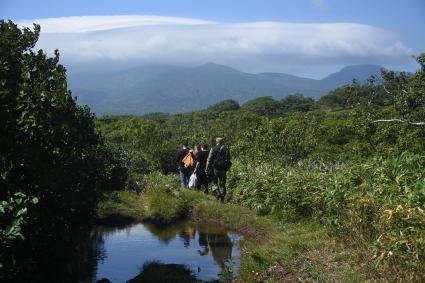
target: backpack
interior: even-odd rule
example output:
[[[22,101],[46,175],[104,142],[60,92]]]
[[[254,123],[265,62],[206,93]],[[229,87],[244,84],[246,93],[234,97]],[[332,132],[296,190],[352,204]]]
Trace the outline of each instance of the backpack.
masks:
[[[189,150],[187,154],[186,154],[182,160],[182,164],[183,163],[185,168],[193,168],[195,165],[195,160],[193,154],[193,150]]]
[[[228,150],[228,149],[223,146],[221,146],[216,152],[213,166],[215,167],[213,168],[220,170],[227,171],[231,168],[232,164],[232,163],[230,160],[230,154]]]

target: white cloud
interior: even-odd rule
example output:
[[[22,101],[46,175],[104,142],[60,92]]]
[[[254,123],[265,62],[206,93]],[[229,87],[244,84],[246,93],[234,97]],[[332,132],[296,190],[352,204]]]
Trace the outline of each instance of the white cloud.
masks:
[[[115,15],[113,16],[76,16],[72,17],[50,18],[20,21],[19,24],[25,26],[31,26],[33,22],[41,25],[43,33],[76,33],[98,31],[129,27],[140,27],[164,25],[193,25],[213,23],[214,22],[197,19],[171,17],[167,17],[144,15],[143,16],[137,15]]]
[[[325,0],[311,0],[312,4],[315,6],[320,8],[325,6]]]
[[[312,68],[324,65],[341,65],[361,63],[383,63],[394,64],[408,60],[411,50],[404,45],[394,33],[368,25],[351,23],[297,24],[277,22],[219,23],[196,19],[150,16],[86,16],[76,17],[41,19],[19,22],[27,26],[34,22],[41,24],[42,33],[37,47],[41,48],[50,53],[56,48],[60,50],[64,63],[92,62],[110,60],[114,62],[130,61],[135,62],[177,64],[199,64],[209,61],[231,65],[245,70],[256,71],[276,70],[290,72],[290,69],[301,69]]]

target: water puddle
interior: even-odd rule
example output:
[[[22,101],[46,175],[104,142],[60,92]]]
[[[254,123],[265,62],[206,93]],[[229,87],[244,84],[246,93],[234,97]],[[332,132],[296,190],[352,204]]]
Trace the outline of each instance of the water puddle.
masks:
[[[159,227],[152,224],[134,224],[121,228],[115,228],[99,226],[93,230],[100,242],[98,246],[97,267],[95,273],[95,281],[105,277],[114,283],[124,282],[134,279],[130,282],[168,282],[168,278],[173,278],[175,282],[191,282],[195,280],[210,281],[219,279],[222,273],[228,274],[231,269],[236,276],[240,261],[239,243],[242,237],[217,226],[197,224],[187,222],[165,227]],[[93,282],[92,278],[84,282]]]

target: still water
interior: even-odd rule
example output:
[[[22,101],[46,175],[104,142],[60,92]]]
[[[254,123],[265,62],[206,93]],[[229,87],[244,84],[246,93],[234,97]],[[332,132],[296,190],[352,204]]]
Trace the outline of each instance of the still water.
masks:
[[[118,228],[98,226],[93,231],[101,242],[101,248],[97,254],[97,262],[95,272],[90,278],[86,278],[83,282],[93,282],[105,277],[114,283],[125,282],[131,279],[135,278],[134,282],[144,282],[148,279],[161,283],[161,279],[153,280],[149,274],[171,276],[173,272],[177,273],[186,271],[193,278],[205,281],[218,280],[222,271],[231,269],[235,276],[240,264],[240,257],[239,244],[241,236],[216,226],[197,224],[186,222],[166,227],[159,227],[152,224],[134,224],[124,227]]]

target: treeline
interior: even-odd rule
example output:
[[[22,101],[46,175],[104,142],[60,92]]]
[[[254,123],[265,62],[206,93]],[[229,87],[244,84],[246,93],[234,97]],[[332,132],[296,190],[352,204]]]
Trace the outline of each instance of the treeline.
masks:
[[[124,154],[130,171],[142,174],[160,170],[165,173],[176,171],[173,159],[176,150],[181,141],[189,141],[190,145],[201,144],[213,144],[214,136],[223,136],[231,148],[234,156],[244,158],[251,155],[262,161],[276,162],[281,165],[293,165],[299,162],[314,164],[333,164],[353,159],[366,158],[375,155],[398,153],[406,151],[420,153],[424,146],[422,138],[424,133],[422,125],[415,125],[415,121],[424,121],[425,117],[421,109],[424,105],[421,90],[412,90],[413,86],[423,79],[422,69],[415,74],[384,72],[385,82],[376,83],[373,78],[365,84],[354,83],[336,89],[317,100],[298,94],[289,95],[279,101],[267,96],[257,98],[240,105],[234,100],[225,100],[206,109],[182,114],[152,113],[141,116],[107,116],[97,119],[97,128],[110,144],[118,148]],[[398,88],[406,89],[414,94],[407,94]],[[380,121],[384,119],[393,121]]]
[[[180,114],[151,113],[142,117],[126,116],[108,116],[96,120],[97,127],[109,143],[123,151],[130,173],[127,183],[128,188],[143,191],[138,181],[141,175],[156,171],[167,173],[177,170],[174,158],[179,143],[185,139],[192,145],[205,143],[211,145],[215,136],[224,137],[235,159],[228,181],[229,193],[228,200],[254,209],[261,214],[269,214],[285,221],[294,221],[304,218],[315,218],[368,251],[368,258],[375,263],[378,270],[404,280],[418,280],[424,277],[423,267],[425,263],[425,174],[423,168],[425,164],[425,126],[425,54],[417,58],[420,67],[415,74],[383,72],[383,80],[377,83],[373,77],[363,85],[357,82],[335,89],[317,101],[299,94],[290,95],[279,101],[267,96],[258,98],[241,105],[234,101],[227,100],[203,110]]]

